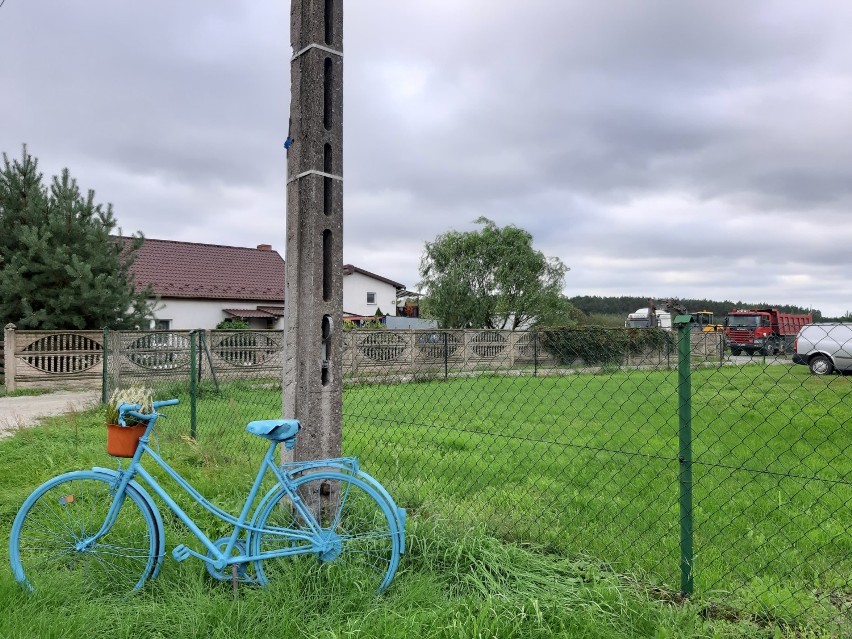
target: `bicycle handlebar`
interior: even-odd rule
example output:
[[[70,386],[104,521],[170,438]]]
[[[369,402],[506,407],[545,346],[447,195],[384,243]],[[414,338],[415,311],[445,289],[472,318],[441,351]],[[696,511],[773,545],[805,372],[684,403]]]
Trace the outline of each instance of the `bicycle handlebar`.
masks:
[[[141,404],[133,404],[123,403],[119,405],[118,409],[119,415],[118,422],[120,426],[125,426],[124,416],[127,414],[140,419],[145,420],[160,416],[157,411],[160,407],[176,405],[180,403],[178,399],[169,399],[171,400],[156,401],[152,403],[153,412],[149,414],[144,414],[136,412],[141,408]]]

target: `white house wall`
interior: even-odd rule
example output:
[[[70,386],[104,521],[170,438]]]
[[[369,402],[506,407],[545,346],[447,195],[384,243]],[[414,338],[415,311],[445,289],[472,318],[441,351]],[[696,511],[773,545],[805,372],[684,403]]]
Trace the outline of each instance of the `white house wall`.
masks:
[[[343,278],[343,312],[361,315],[374,315],[379,308],[384,315],[396,315],[396,288],[392,285],[380,281],[357,272],[353,272]],[[367,304],[367,292],[374,292],[376,296],[376,304]]]
[[[281,304],[262,300],[225,300],[170,299],[161,299],[155,309],[154,316],[156,320],[170,320],[169,328],[179,330],[212,329],[227,317],[223,309],[254,309],[258,306],[281,306]],[[396,315],[396,288],[392,285],[356,272],[343,277],[343,312],[361,315],[374,315],[379,308],[384,315]],[[253,318],[249,321],[252,328],[267,329],[266,318]],[[376,304],[367,304],[367,292],[376,293]],[[270,328],[283,329],[283,318],[279,318]]]
[[[254,309],[258,306],[282,306],[268,301],[220,300],[164,299],[160,301],[156,306],[154,314],[156,320],[170,320],[169,328],[178,330],[185,329],[211,329],[228,317],[223,309]],[[267,329],[267,320],[263,318],[252,318],[249,322],[252,328]],[[283,318],[279,318],[270,328],[283,329]]]

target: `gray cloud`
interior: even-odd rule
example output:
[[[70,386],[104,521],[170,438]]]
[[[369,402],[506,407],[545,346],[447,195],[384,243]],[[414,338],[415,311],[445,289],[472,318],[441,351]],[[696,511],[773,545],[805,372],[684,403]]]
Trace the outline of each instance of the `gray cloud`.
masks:
[[[851,193],[847,167],[852,165],[852,46],[843,27],[852,17],[852,7],[842,2],[630,2],[435,0],[426,4],[360,0],[345,7],[345,260],[413,286],[424,242],[451,228],[468,229],[479,214],[530,230],[538,248],[570,265],[566,293],[709,297],[815,305],[828,314],[852,309]],[[148,236],[251,246],[265,241],[283,249],[285,156],[282,148],[289,112],[289,19],[287,3],[152,2],[129,6],[97,0],[84,3],[8,0],[0,11],[0,39],[5,63],[0,67],[0,149],[16,156],[26,141],[48,175],[68,166],[84,188],[94,188],[101,201],[112,201],[124,231],[143,230]]]

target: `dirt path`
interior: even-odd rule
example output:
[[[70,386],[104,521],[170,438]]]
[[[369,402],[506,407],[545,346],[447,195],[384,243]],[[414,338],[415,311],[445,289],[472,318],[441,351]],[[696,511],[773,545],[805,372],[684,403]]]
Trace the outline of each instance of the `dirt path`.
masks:
[[[34,396],[0,397],[0,437],[6,436],[16,429],[35,425],[44,417],[63,414],[74,411],[85,410],[97,404],[101,398],[101,391],[61,391],[44,395]]]

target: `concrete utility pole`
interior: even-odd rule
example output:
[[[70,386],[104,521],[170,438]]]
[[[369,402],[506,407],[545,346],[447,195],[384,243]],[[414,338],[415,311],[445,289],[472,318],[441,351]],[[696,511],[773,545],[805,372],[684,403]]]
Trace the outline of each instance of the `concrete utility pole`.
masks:
[[[292,0],[291,7],[291,100],[290,143],[287,165],[286,323],[287,327],[283,401],[284,416],[299,418],[303,428],[293,456],[298,460],[340,456],[341,447],[342,415],[342,260],[343,200],[342,172],[343,0]]]

